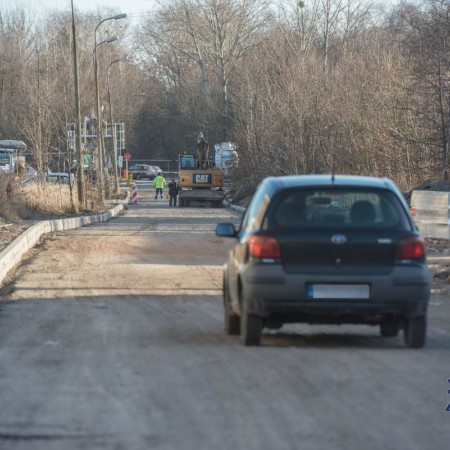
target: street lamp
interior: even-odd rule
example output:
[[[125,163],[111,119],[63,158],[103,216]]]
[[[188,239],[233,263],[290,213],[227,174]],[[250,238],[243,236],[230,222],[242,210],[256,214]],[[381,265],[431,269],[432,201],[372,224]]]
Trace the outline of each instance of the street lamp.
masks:
[[[100,25],[106,21],[111,20],[116,20],[126,18],[127,14],[122,13],[117,15],[106,18],[100,21],[97,25],[94,31],[94,72],[96,92],[97,114],[97,142],[99,158],[98,171],[97,175],[99,180],[100,202],[103,203],[104,201],[104,194],[103,171],[103,158],[102,137],[100,109],[99,88],[98,78],[97,41],[97,30]],[[102,41],[99,45],[105,42],[108,42],[108,39],[106,41]],[[109,42],[114,42],[111,39]]]
[[[113,143],[114,161],[114,165],[115,189],[116,195],[119,191],[119,187],[118,164],[117,145],[114,127],[113,124],[113,120],[112,107],[110,87],[109,72],[109,68],[114,64],[120,62],[128,62],[129,60],[127,55],[125,55],[120,58],[113,61],[108,65],[106,70],[107,78],[107,82],[108,98],[110,114],[111,132],[112,139]]]
[[[106,39],[95,45],[92,56],[93,57],[95,85],[96,89],[96,96],[97,118],[97,148],[98,152],[97,159],[97,176],[101,203],[103,203],[104,199],[103,167],[103,148],[102,133],[100,112],[99,89],[98,81],[98,77],[97,54],[96,56],[97,49],[100,45],[113,42],[117,40],[117,36],[113,36]]]
[[[118,38],[117,36],[112,36],[108,38],[103,41],[101,41],[98,45],[97,43],[97,47],[98,47],[103,44],[106,43],[110,43],[115,41],[119,39]]]
[[[95,79],[95,75],[96,57],[96,48],[97,48],[103,44],[113,42],[119,39],[118,38],[117,36],[112,36],[102,41],[96,45],[92,52],[92,60],[94,68],[94,77]]]

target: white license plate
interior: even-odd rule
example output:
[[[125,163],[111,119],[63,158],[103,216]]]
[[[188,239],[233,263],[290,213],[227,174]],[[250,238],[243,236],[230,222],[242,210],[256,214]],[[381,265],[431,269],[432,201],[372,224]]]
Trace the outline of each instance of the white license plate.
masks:
[[[308,297],[315,299],[368,299],[370,296],[370,289],[368,284],[353,284],[349,285],[345,284],[308,284]]]

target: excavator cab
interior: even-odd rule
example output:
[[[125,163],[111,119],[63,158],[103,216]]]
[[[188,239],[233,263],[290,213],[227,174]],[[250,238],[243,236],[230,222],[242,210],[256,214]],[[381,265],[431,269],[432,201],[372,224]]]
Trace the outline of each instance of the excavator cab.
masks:
[[[179,169],[182,170],[192,170],[196,168],[196,158],[194,155],[190,154],[184,154],[179,156]]]

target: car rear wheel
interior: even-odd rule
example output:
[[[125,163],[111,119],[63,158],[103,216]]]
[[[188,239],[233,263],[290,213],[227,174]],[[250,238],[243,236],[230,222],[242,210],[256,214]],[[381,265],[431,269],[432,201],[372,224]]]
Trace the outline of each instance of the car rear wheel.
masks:
[[[420,348],[424,347],[426,339],[427,321],[427,316],[423,316],[415,317],[407,320],[404,331],[404,337],[406,345],[411,348]]]
[[[223,292],[224,310],[224,323],[225,333],[229,335],[240,335],[240,317],[232,314],[231,308],[228,290],[224,284]]]
[[[249,313],[247,309],[246,301],[244,299],[243,303],[242,314],[240,322],[240,326],[241,340],[245,346],[259,346],[261,341],[262,325],[262,318],[253,314]]]
[[[399,333],[399,329],[398,326],[390,324],[380,324],[380,333],[382,337],[397,337]]]

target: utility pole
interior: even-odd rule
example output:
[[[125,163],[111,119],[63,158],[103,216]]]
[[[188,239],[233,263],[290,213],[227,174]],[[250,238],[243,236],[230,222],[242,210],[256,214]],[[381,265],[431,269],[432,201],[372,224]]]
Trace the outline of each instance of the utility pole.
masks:
[[[74,78],[75,100],[77,119],[77,140],[76,144],[78,155],[77,180],[78,196],[79,203],[83,206],[81,207],[86,209],[86,205],[84,188],[83,151],[81,135],[81,120],[80,103],[79,88],[78,65],[76,38],[76,31],[74,13],[73,0],[71,0],[72,18],[73,50]]]

